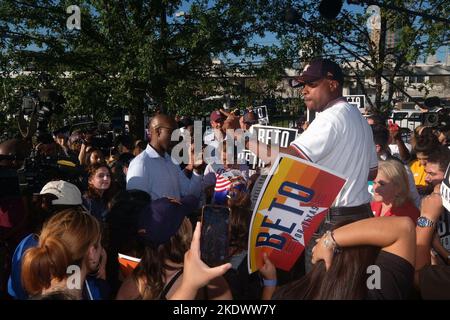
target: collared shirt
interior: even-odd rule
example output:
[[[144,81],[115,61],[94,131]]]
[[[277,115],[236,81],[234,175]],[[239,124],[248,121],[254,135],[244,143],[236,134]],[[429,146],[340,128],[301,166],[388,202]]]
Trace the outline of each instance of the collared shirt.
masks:
[[[324,111],[318,113],[308,128],[291,144],[303,158],[330,169],[346,177],[347,181],[342,190],[337,197],[333,206],[340,207],[349,207],[358,206],[370,202],[371,198],[367,187],[369,171],[378,167],[378,162],[372,132],[366,120],[361,114],[357,108],[347,103],[345,99],[339,98],[329,103]]]
[[[163,158],[148,144],[146,149],[131,161],[127,174],[127,190],[137,189],[147,192],[151,197],[154,200],[164,197],[172,197],[178,199],[187,195],[201,196],[201,187],[202,177],[194,172],[190,180],[166,152]]]
[[[29,298],[28,294],[23,287],[21,279],[22,265],[23,258],[27,249],[37,247],[39,243],[39,237],[35,234],[30,234],[23,238],[15,250],[12,258],[11,273],[8,282],[8,292],[14,299],[25,300]],[[110,290],[109,286],[105,280],[94,277],[96,276],[87,275],[86,278],[82,293],[82,298],[85,300],[102,300],[110,298]]]

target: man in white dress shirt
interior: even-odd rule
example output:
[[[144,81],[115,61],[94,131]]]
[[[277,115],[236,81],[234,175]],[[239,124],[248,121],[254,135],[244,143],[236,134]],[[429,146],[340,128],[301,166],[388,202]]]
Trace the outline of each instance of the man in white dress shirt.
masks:
[[[202,176],[195,166],[193,166],[193,173],[190,180],[177,163],[174,162],[168,153],[172,144],[171,137],[173,131],[178,128],[174,119],[166,115],[160,114],[152,118],[148,128],[151,135],[150,142],[144,152],[141,153],[131,161],[127,174],[127,190],[137,189],[149,193],[153,200],[164,197],[169,197],[179,199],[184,196],[189,195],[200,197],[201,193]]]

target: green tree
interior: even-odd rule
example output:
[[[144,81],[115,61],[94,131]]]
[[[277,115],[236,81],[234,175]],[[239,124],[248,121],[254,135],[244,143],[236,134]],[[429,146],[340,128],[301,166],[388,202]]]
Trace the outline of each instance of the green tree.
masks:
[[[382,91],[382,78],[392,80],[410,64],[442,45],[448,44],[448,29],[443,22],[434,21],[400,11],[381,9],[381,31],[376,42],[366,28],[368,14],[343,10],[336,20],[330,22],[319,15],[317,1],[261,0],[193,0],[183,16],[175,14],[187,5],[180,0],[80,0],[77,4],[81,10],[81,29],[68,30],[67,21],[71,14],[65,11],[73,1],[53,0],[3,0],[0,4],[0,104],[1,112],[12,116],[0,118],[2,132],[11,127],[21,102],[21,95],[28,90],[50,86],[63,93],[67,101],[63,114],[53,118],[57,125],[75,115],[90,114],[97,120],[107,120],[118,109],[127,110],[131,116],[130,127],[132,133],[139,136],[143,129],[143,117],[147,109],[144,102],[151,100],[158,108],[171,113],[205,113],[204,97],[217,94],[240,95],[242,107],[264,97],[274,97],[280,93],[279,83],[285,75],[285,68],[299,68],[303,62],[315,55],[328,55],[337,58],[355,75],[363,90],[374,90],[376,96],[368,103],[376,109],[383,109],[383,103],[390,104],[395,87],[389,85],[387,94]],[[448,1],[439,0],[419,1],[388,0],[383,3],[448,18]],[[396,30],[398,41],[394,48],[385,47],[386,30]],[[269,33],[275,35],[279,43],[265,44],[255,42],[255,37],[263,37]],[[38,78],[44,70],[52,81],[44,85]],[[375,78],[373,89],[363,86],[365,77]],[[300,13],[296,16],[288,8],[294,8]],[[222,64],[214,63],[218,59],[223,60]],[[351,63],[356,59],[358,64]]]
[[[214,67],[213,58],[230,55],[253,54],[248,48],[250,40],[256,34],[262,34],[265,25],[258,15],[269,5],[269,1],[220,1],[194,0],[185,17],[178,17],[174,14],[180,10],[182,1],[152,0],[125,0],[121,1],[93,0],[77,1],[81,11],[81,29],[68,30],[66,23],[70,15],[65,10],[73,1],[53,1],[49,0],[27,1],[4,0],[0,5],[0,27],[3,33],[1,47],[3,80],[13,73],[20,74],[31,70],[31,76],[36,80],[31,87],[38,88],[39,84],[33,71],[46,71],[51,77],[53,87],[64,93],[67,100],[67,106],[63,117],[85,113],[92,114],[96,120],[108,117],[118,108],[124,108],[130,112],[130,129],[135,134],[143,133],[144,98],[152,99],[161,110],[173,112],[182,109],[197,110],[201,105],[200,101],[206,94],[206,89],[226,90],[230,85],[226,79],[227,69]],[[14,84],[5,95],[11,96],[13,88],[22,86],[20,79],[14,78]],[[216,85],[210,85],[213,77]],[[2,98],[8,104],[10,98]]]
[[[402,86],[395,85],[395,78],[400,74],[408,74],[408,66],[415,63],[421,58],[434,53],[441,46],[449,45],[449,33],[448,24],[450,4],[446,1],[439,0],[419,1],[386,0],[381,2],[379,30],[368,29],[368,20],[371,16],[367,5],[360,5],[358,10],[349,11],[348,7],[344,7],[336,19],[328,20],[321,16],[318,10],[317,1],[304,1],[292,5],[294,11],[289,13],[292,24],[288,26],[281,25],[280,29],[276,31],[281,39],[292,39],[281,43],[289,46],[291,50],[303,50],[300,60],[308,60],[313,56],[322,55],[331,56],[342,63],[349,74],[354,76],[364,94],[370,98],[368,102],[373,109],[379,111],[384,111],[391,106],[391,102],[395,91],[403,91]],[[386,40],[388,33],[395,38],[395,46],[388,46]],[[364,82],[365,77],[370,77],[374,79],[373,86]],[[392,85],[387,85],[387,92],[383,91],[383,79]],[[366,1],[347,1],[360,4]],[[371,99],[369,92],[374,92]],[[429,17],[438,17],[435,19]]]

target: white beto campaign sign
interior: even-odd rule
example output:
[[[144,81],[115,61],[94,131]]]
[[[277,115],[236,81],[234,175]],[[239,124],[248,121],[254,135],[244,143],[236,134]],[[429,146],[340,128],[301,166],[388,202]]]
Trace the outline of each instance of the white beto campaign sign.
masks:
[[[449,165],[446,171],[444,180],[443,181],[441,184],[441,186],[440,190],[443,206],[447,209],[445,210],[450,211],[450,165]]]
[[[436,228],[437,233],[439,237],[441,243],[446,250],[450,252],[450,232],[449,228],[450,222],[449,223],[450,215],[450,164],[447,169],[445,174],[444,179],[441,184],[440,192],[442,200],[443,205],[447,211],[442,214],[439,218]]]
[[[346,98],[348,103],[352,105],[353,105],[359,109],[361,113],[364,113],[365,111],[365,96],[363,95],[345,95],[344,97]]]
[[[280,147],[286,148],[297,138],[298,134],[297,129],[288,128],[271,126],[255,125],[252,128],[257,137],[257,141],[270,145],[276,145]],[[249,150],[245,149],[240,153],[238,155],[238,159],[244,159],[251,169],[260,168],[265,167],[265,163],[260,159],[252,152]]]
[[[260,106],[256,107],[253,109],[256,114],[258,118],[258,122],[263,125],[268,125],[269,123],[269,119],[268,115],[267,106],[263,105],[264,106]]]

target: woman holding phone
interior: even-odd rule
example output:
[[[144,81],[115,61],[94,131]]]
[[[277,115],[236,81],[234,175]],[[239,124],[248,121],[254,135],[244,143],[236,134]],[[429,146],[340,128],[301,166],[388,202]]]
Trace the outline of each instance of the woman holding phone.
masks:
[[[189,248],[192,237],[192,226],[186,215],[198,206],[198,199],[192,196],[188,196],[179,200],[164,198],[157,199],[147,206],[141,213],[139,221],[138,232],[143,243],[141,261],[131,275],[122,284],[117,295],[118,300],[160,300],[171,299],[184,278],[184,267],[183,260],[186,252]],[[219,277],[207,285],[193,298],[198,299],[231,299],[231,294],[226,282],[223,278]]]

